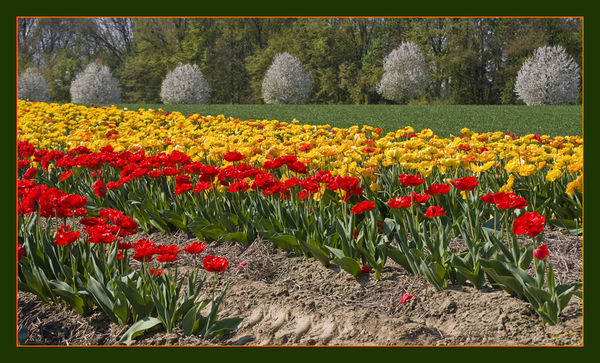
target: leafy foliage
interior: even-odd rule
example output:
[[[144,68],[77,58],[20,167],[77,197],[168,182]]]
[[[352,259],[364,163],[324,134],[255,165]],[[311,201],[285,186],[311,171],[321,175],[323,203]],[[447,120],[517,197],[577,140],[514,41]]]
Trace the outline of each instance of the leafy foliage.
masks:
[[[187,18],[19,18],[18,23],[18,69],[38,67],[48,81],[50,98],[57,102],[69,102],[69,86],[77,72],[92,58],[108,66],[119,81],[123,99],[132,103],[160,103],[161,84],[167,72],[181,63],[198,64],[212,89],[211,102],[217,104],[262,103],[262,81],[276,54],[286,52],[294,54],[311,73],[311,90],[307,103],[330,104],[375,104],[384,102],[384,98],[375,91],[383,72],[382,59],[403,42],[413,42],[421,48],[428,68],[430,84],[422,97],[413,102],[440,104],[520,104],[514,90],[517,73],[523,62],[536,48],[546,45],[564,47],[578,65],[582,64],[582,18],[327,18],[243,18],[239,19]]]

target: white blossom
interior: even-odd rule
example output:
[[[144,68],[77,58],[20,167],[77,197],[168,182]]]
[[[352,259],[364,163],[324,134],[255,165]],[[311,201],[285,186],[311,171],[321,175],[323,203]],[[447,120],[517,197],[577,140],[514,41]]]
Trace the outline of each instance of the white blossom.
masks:
[[[388,54],[384,59],[383,63],[384,73],[381,80],[376,89],[378,93],[386,99],[401,103],[422,96],[428,84],[427,70],[424,55],[417,45],[411,42],[403,42],[400,46]]]
[[[168,104],[206,104],[210,103],[210,97],[211,89],[208,83],[205,79],[199,67],[195,64],[179,64],[175,69],[168,73],[162,83],[160,96],[163,103]]]
[[[272,64],[268,70],[262,84],[262,93],[265,104],[303,104],[307,101],[310,89],[310,73],[304,70],[299,60],[295,57],[287,53],[278,53]]]
[[[560,46],[549,47],[549,46],[537,48],[532,57],[525,60],[517,76],[515,86],[515,91],[519,98],[529,105],[564,104],[575,103],[577,98],[579,87],[579,65],[566,52],[564,48]]]
[[[121,98],[117,80],[112,76],[108,67],[97,63],[89,63],[84,71],[77,74],[72,82],[70,87],[71,101],[78,104],[99,103],[119,103]]]
[[[47,82],[41,73],[35,68],[27,68],[18,78],[18,99],[39,102],[49,102],[50,100],[48,93],[48,86]]]

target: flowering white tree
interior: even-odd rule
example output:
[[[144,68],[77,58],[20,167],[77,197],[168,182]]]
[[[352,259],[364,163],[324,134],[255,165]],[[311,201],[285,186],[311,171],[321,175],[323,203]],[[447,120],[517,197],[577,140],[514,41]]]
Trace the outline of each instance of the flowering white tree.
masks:
[[[78,104],[97,103],[119,103],[121,98],[117,80],[112,76],[108,67],[97,63],[89,63],[83,72],[77,74],[72,82],[70,87],[71,101]]]
[[[381,80],[376,89],[378,93],[386,99],[394,101],[398,103],[404,103],[409,100],[422,96],[428,84],[428,78],[426,65],[424,55],[417,45],[411,42],[403,42],[400,46],[391,52],[384,58],[383,63],[384,73]]]
[[[27,68],[18,78],[18,99],[39,102],[49,102],[50,100],[48,93],[48,86],[47,82],[41,73],[35,68]]]
[[[529,105],[560,104],[575,103],[577,98],[579,87],[579,65],[566,52],[564,48],[560,46],[547,46],[536,49],[532,57],[525,60],[517,76],[515,86],[515,91],[519,98]]]
[[[262,93],[265,104],[303,104],[307,101],[310,89],[310,73],[304,70],[299,60],[295,57],[287,53],[278,53],[272,64],[268,70],[262,84]]]
[[[168,104],[209,104],[211,89],[208,83],[205,79],[200,69],[196,64],[180,64],[175,69],[168,73],[162,83],[160,96],[163,103]]]

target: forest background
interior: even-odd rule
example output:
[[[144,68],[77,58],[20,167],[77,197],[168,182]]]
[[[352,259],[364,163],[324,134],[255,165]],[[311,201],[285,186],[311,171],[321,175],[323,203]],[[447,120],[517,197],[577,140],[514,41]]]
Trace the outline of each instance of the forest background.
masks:
[[[428,67],[430,83],[423,97],[409,102],[413,104],[455,104],[500,105],[523,104],[514,92],[515,79],[523,62],[537,47],[562,45],[581,67],[582,61],[582,18],[259,18],[248,18],[18,18],[18,73],[32,66],[38,67],[48,82],[49,94],[53,102],[70,102],[70,81],[90,63],[97,60],[108,66],[118,81],[124,103],[160,103],[160,88],[166,74],[180,63],[191,63],[199,65],[212,90],[211,104],[263,104],[261,89],[265,74],[277,53],[287,52],[299,59],[312,76],[308,104],[391,104],[375,91],[383,73],[383,58],[403,42],[412,41],[423,50]],[[581,94],[577,102],[581,105]]]

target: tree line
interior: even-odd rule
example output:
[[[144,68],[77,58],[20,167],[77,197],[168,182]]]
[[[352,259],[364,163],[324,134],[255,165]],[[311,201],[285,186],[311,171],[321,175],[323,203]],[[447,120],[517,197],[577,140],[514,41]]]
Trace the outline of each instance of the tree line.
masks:
[[[413,42],[422,50],[428,70],[428,85],[422,97],[410,102],[426,104],[522,104],[514,91],[517,74],[522,64],[538,47],[560,45],[582,66],[582,18],[18,18],[18,68],[20,73],[31,67],[37,67],[47,81],[49,96],[54,102],[70,102],[70,82],[88,64],[95,61],[106,65],[118,81],[124,103],[160,103],[161,85],[166,75],[181,63],[197,64],[212,89],[211,103],[219,104],[232,103],[250,104],[263,103],[262,86],[263,80],[276,55],[285,52],[299,59],[305,69],[310,72],[310,91],[307,103],[328,104],[370,104],[389,103],[376,90],[384,72],[383,59],[404,42]]]

